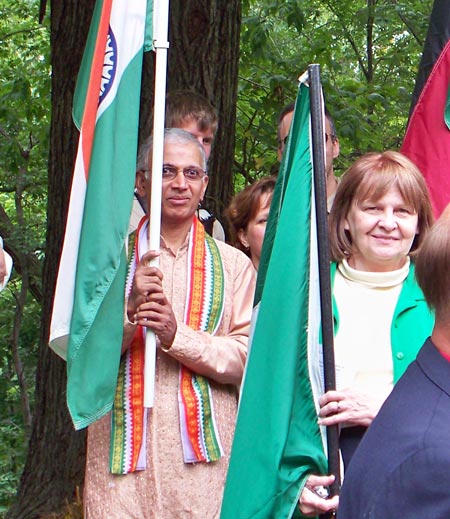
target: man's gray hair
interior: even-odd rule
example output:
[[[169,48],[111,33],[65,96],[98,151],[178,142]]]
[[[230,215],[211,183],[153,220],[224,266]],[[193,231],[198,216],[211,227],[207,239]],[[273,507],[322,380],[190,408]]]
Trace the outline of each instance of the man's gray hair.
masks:
[[[207,169],[207,164],[205,152],[202,145],[200,143],[193,135],[186,131],[178,128],[164,129],[164,144],[176,144],[180,145],[191,144],[197,146],[201,156],[201,167],[206,173]],[[151,156],[153,149],[153,139],[151,135],[140,145],[139,149],[136,170],[147,172],[150,170]]]

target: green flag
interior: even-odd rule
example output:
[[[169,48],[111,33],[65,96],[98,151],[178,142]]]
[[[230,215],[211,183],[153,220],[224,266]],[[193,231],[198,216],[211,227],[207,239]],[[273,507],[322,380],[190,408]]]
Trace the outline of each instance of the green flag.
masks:
[[[146,31],[146,17],[149,13],[146,0],[97,0],[74,97],[74,121],[80,129],[80,137],[72,184],[64,242],[59,269],[51,323],[50,346],[67,361],[68,380],[67,387],[67,403],[75,428],[79,429],[87,426],[112,408],[120,359],[123,332],[125,281],[127,265],[125,247],[134,189],[143,53]]]
[[[326,474],[327,466],[312,388],[309,357],[317,354],[320,322],[315,221],[313,206],[312,167],[310,144],[310,126],[309,89],[301,84],[297,100],[289,139],[273,197],[258,276],[258,286],[255,300],[258,304],[257,317],[248,360],[239,409],[235,435],[220,519],[268,519],[289,518],[298,514],[298,499],[309,473]]]

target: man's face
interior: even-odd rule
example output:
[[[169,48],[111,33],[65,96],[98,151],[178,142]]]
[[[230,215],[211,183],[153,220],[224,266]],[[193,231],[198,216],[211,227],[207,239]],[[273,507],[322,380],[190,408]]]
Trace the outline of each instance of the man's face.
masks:
[[[279,125],[279,132],[278,136],[279,140],[278,145],[278,160],[281,162],[282,157],[286,142],[289,132],[293,116],[293,112],[289,112],[284,116]]]
[[[179,128],[186,131],[194,136],[200,143],[205,151],[206,159],[208,162],[211,152],[212,145],[214,138],[214,134],[211,128],[207,128],[205,131],[200,129],[197,120],[190,118],[183,121]]]
[[[188,167],[202,169],[203,164],[201,153],[195,144],[188,143],[182,144],[173,144],[167,143],[164,147],[164,151],[163,162],[164,166],[172,166],[178,170],[177,176],[171,180],[163,180],[162,185],[162,223],[181,224],[191,220],[204,196],[208,182],[208,177],[206,176],[198,180],[190,181],[186,179],[181,170]]]
[[[325,132],[328,137],[326,137],[325,150],[325,161],[326,177],[329,178],[333,173],[333,160],[339,156],[340,148],[337,136],[332,137],[332,127],[327,117],[325,117]],[[289,112],[282,120],[279,128],[279,133],[278,160],[281,161],[287,137],[288,136],[293,116],[293,112]]]
[[[325,131],[326,135],[325,152],[325,163],[326,177],[327,179],[334,174],[333,169],[333,160],[338,157],[340,150],[339,141],[337,137],[332,137],[332,128],[330,123],[327,117],[325,119]]]
[[[162,219],[165,215],[170,219],[191,219],[203,198],[208,184],[208,176],[206,175],[199,180],[187,180],[181,172],[181,170],[189,167],[203,170],[203,159],[198,146],[194,143],[174,144],[164,143],[163,165],[173,167],[178,170],[177,176],[171,180],[162,180]],[[147,174],[143,171],[137,171],[135,183],[136,192],[143,205],[146,212],[148,215],[148,204],[149,194],[151,190],[151,155],[149,159],[150,168]]]

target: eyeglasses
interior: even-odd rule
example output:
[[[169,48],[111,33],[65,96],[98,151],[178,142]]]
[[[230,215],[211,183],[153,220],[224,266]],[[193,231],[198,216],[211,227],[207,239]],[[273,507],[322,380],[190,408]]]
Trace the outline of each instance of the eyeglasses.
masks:
[[[200,168],[194,167],[176,168],[175,166],[167,165],[163,165],[162,172],[162,181],[170,181],[176,178],[179,172],[182,172],[186,180],[190,182],[195,182],[199,181],[205,177],[206,172]]]

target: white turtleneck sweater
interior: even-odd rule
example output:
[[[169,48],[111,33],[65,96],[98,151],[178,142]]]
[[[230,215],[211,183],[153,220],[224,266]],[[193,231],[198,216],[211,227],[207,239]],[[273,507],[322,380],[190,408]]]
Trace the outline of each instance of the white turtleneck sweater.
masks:
[[[339,264],[336,273],[333,290],[339,314],[339,328],[335,336],[336,385],[338,390],[350,388],[370,396],[381,404],[389,394],[393,386],[393,366],[391,346],[391,327],[394,311],[401,291],[402,285],[408,274],[410,262],[408,257],[404,266],[398,270],[387,272],[366,272],[353,269],[345,259]]]

